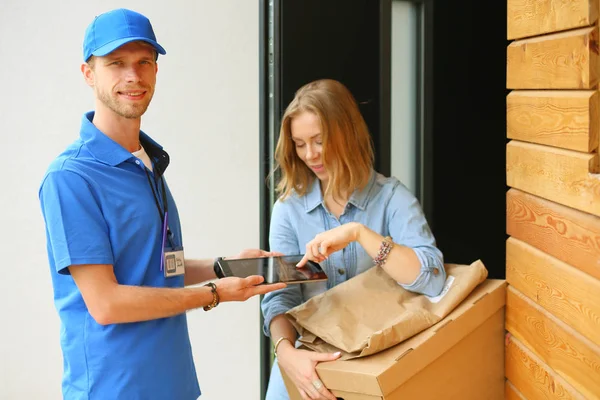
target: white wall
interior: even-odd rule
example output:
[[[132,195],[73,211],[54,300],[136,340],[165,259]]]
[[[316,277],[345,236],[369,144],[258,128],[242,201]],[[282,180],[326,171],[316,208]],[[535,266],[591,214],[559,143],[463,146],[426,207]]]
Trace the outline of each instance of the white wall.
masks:
[[[152,21],[159,41],[169,53],[159,59],[159,74],[155,97],[142,123],[142,128],[166,147],[172,159],[167,175],[182,217],[187,257],[209,257],[234,254],[243,248],[259,245],[258,186],[258,4],[245,0],[186,0],[165,2],[133,1],[90,1],[0,0],[0,125],[3,170],[0,194],[0,247],[3,258],[0,280],[0,399],[59,399],[62,361],[59,343],[59,321],[53,304],[51,284],[45,249],[44,227],[37,196],[38,185],[49,162],[69,143],[77,137],[82,113],[93,107],[92,92],[84,83],[79,70],[84,29],[96,14],[116,7],[127,7],[146,14]],[[258,298],[246,303],[222,305],[207,314],[201,310],[189,313],[190,331],[203,399],[259,399],[259,313]]]

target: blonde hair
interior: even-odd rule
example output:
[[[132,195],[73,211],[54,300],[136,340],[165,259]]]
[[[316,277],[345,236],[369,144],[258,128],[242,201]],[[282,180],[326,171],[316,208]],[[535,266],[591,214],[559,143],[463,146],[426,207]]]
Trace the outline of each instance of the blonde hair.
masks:
[[[324,190],[324,198],[331,194],[336,199],[349,195],[356,189],[363,189],[368,183],[373,165],[373,150],[372,139],[354,97],[342,83],[329,79],[322,79],[307,84],[299,89],[283,115],[279,137],[275,152],[276,165],[273,172],[280,171],[281,175],[276,189],[281,199],[285,199],[294,191],[300,196],[304,196],[316,178],[314,174],[302,160],[298,157],[291,133],[291,120],[306,111],[316,115],[320,123],[322,138],[322,162],[329,177],[327,186]]]

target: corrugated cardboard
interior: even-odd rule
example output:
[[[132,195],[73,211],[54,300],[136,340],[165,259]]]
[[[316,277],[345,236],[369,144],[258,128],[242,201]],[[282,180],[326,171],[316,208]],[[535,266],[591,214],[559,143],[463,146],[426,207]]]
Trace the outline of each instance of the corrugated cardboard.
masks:
[[[445,317],[488,277],[488,272],[480,259],[469,265],[445,264],[447,279],[444,288],[439,296],[431,297],[405,290],[381,268],[376,266],[289,310],[286,315],[300,335],[299,341],[304,347],[315,351],[333,353],[341,350],[341,361],[375,354],[394,346],[434,325]]]
[[[506,282],[502,280],[488,280],[480,285],[457,307],[440,322],[396,346],[371,356],[352,360],[321,363],[317,366],[317,371],[324,384],[339,398],[346,400],[448,399],[504,399],[504,309],[506,294]],[[299,394],[284,373],[284,379],[292,400],[301,400]]]

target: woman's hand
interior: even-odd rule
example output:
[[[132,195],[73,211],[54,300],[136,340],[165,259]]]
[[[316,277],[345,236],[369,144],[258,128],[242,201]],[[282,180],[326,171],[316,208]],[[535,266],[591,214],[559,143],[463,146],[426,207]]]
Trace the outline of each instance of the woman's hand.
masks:
[[[336,360],[340,357],[341,353],[320,353],[297,349],[287,342],[284,347],[280,345],[278,351],[278,361],[280,368],[282,368],[297,388],[303,400],[311,399],[316,400],[336,400],[336,397],[323,385],[316,372],[315,368],[319,362]]]
[[[309,260],[317,262],[321,262],[328,258],[329,255],[344,248],[351,242],[359,240],[361,230],[363,225],[355,222],[351,222],[321,233],[316,235],[314,239],[307,243],[304,258],[296,265],[301,268]]]

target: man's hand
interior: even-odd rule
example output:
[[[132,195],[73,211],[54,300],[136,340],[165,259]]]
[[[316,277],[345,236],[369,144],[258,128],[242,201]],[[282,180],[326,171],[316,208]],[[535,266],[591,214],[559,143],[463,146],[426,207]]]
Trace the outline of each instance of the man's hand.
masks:
[[[285,288],[286,284],[282,283],[263,285],[259,285],[264,281],[264,277],[254,275],[246,278],[230,277],[222,278],[215,282],[220,300],[220,302],[244,301],[255,295],[260,295]]]
[[[226,257],[226,259],[236,259],[251,258],[270,257],[279,256],[283,256],[283,254],[278,252],[268,252],[264,250],[258,249],[245,249],[237,255],[230,257]]]

